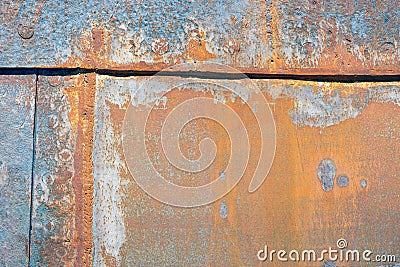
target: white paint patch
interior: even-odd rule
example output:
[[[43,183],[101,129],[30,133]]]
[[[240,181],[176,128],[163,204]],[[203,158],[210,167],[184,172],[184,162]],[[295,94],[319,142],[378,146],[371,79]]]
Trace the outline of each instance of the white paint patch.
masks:
[[[123,196],[120,189],[121,183],[120,170],[126,170],[124,162],[114,148],[121,147],[121,134],[113,128],[110,116],[110,109],[106,101],[119,106],[121,109],[129,100],[129,95],[123,94],[123,90],[117,90],[113,87],[112,91],[104,87],[104,82],[101,77],[97,77],[97,85],[95,115],[96,119],[94,147],[93,153],[94,167],[94,193],[95,191],[93,210],[94,217],[93,224],[94,254],[94,266],[106,266],[104,253],[115,258],[119,267],[121,259],[119,255],[120,249],[125,241],[125,232],[121,200]]]
[[[183,90],[194,90],[198,92],[209,92],[214,97],[215,103],[219,102],[224,103],[228,101],[234,102],[240,95],[243,101],[247,101],[249,97],[250,92],[249,88],[254,88],[254,84],[248,85],[250,81],[242,80],[215,80],[211,79],[172,77],[162,76],[158,76],[154,79],[142,78],[141,81],[135,79],[123,80],[113,80],[113,84],[130,89],[130,92],[132,96],[132,105],[136,107],[142,105],[151,105],[155,103],[165,106],[168,100],[166,96],[159,97],[164,93],[168,93],[168,90],[176,89]],[[233,92],[238,92],[238,94],[234,94]]]

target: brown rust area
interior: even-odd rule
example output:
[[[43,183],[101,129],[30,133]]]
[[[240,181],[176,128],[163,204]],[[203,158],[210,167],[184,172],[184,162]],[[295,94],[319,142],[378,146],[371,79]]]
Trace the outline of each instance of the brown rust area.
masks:
[[[353,37],[345,35],[333,26],[336,22],[331,19],[326,22],[326,28],[322,28],[323,34],[317,37],[330,45],[324,45],[316,52],[315,44],[311,42],[304,43],[288,56],[284,52],[289,49],[281,41],[281,28],[285,26],[283,21],[279,19],[272,19],[269,23],[270,30],[260,28],[259,32],[264,36],[271,58],[265,61],[250,65],[242,59],[238,59],[239,52],[246,51],[243,40],[228,40],[220,45],[221,53],[216,54],[207,47],[215,50],[216,44],[206,41],[206,33],[200,30],[195,34],[198,38],[189,38],[186,49],[177,53],[167,54],[168,50],[173,49],[164,38],[156,38],[146,47],[142,44],[136,44],[131,39],[131,45],[134,50],[147,49],[143,55],[133,55],[131,62],[123,63],[114,61],[110,53],[114,50],[121,50],[120,55],[124,57],[124,45],[120,43],[120,47],[113,47],[111,32],[103,27],[95,28],[84,33],[78,42],[81,56],[73,55],[64,63],[58,63],[57,67],[75,67],[99,69],[148,71],[159,71],[169,66],[179,63],[195,61],[206,61],[210,60],[228,64],[244,73],[304,75],[399,75],[399,69],[395,63],[397,55],[388,42],[376,47],[372,50],[366,42],[365,46],[354,44]],[[279,4],[273,3],[269,6],[268,13],[272,18],[278,18],[282,15],[277,11]],[[255,55],[259,53],[266,53],[266,51],[255,51]],[[301,33],[292,33],[296,36]]]
[[[69,120],[76,135],[76,145],[74,153],[74,167],[75,171],[72,182],[74,188],[76,209],[75,210],[75,239],[76,251],[75,266],[91,266],[92,262],[92,225],[93,195],[93,162],[92,158],[93,142],[94,106],[96,78],[94,73],[93,74],[81,75],[77,78],[73,78],[75,84],[74,87],[64,87],[63,90],[67,96],[71,105],[69,116]]]
[[[113,265],[139,265],[144,262],[148,265],[178,263],[182,265],[221,266],[264,265],[257,260],[257,251],[268,245],[270,250],[312,249],[319,251],[331,247],[336,248],[336,241],[340,238],[346,238],[350,249],[370,249],[376,253],[394,253],[400,249],[393,232],[400,232],[398,224],[399,186],[397,182],[400,145],[399,139],[400,107],[393,103],[379,103],[372,101],[359,115],[328,127],[297,126],[293,123],[290,111],[296,106],[295,92],[309,86],[314,95],[321,91],[328,96],[338,90],[342,99],[353,94],[364,94],[378,86],[374,83],[350,84],[322,84],[318,82],[279,81],[258,81],[271,105],[277,128],[277,150],[273,166],[264,184],[254,193],[248,194],[248,186],[257,161],[260,145],[255,118],[241,101],[227,102],[241,117],[249,131],[252,152],[244,177],[234,189],[220,200],[205,207],[187,209],[170,207],[151,198],[139,188],[125,167],[118,168],[120,182],[118,191],[122,201],[112,204],[122,208],[125,241],[120,248],[116,257],[106,253],[106,246],[101,250],[103,261]],[[198,141],[205,137],[211,137],[216,143],[218,151],[217,158],[206,172],[196,176],[188,174],[179,176],[179,171],[167,169],[166,160],[156,136],[160,133],[160,123],[177,104],[188,99],[201,96],[213,97],[210,93],[181,90],[168,92],[166,105],[155,109],[149,119],[147,127],[149,155],[156,168],[173,182],[189,186],[197,185],[219,177],[229,158],[229,139],[220,127],[205,120],[190,123],[182,130],[181,147],[185,156],[198,156]],[[119,158],[124,159],[122,145],[118,141],[122,131],[122,123],[126,102],[114,100],[113,96],[126,97],[133,84],[118,83],[114,88],[113,83],[107,83],[106,89],[99,86],[108,97],[104,104],[110,109],[106,119],[101,118],[107,130],[113,128],[108,148]],[[336,166],[337,170],[332,191],[323,191],[318,175],[318,167],[321,161],[329,157]],[[98,242],[113,244],[114,232],[96,238]],[[349,177],[349,186],[340,187],[336,180],[341,173]],[[298,266],[321,266],[321,262],[298,262]],[[276,259],[268,266],[283,266]],[[363,188],[360,184],[361,179],[367,180],[367,187]],[[294,90],[292,96],[282,89]],[[349,266],[353,263],[341,263],[340,266]],[[109,216],[115,215],[111,206]],[[282,94],[278,94],[277,89],[281,89]],[[196,150],[192,155],[189,150]]]
[[[207,45],[205,41],[201,40],[191,39],[188,44],[188,49],[187,54],[190,60],[191,59],[192,59],[196,61],[204,61],[213,58],[217,57],[211,53],[207,51],[206,46]]]
[[[57,266],[61,264],[68,266],[92,266],[92,239],[93,179],[93,164],[92,160],[95,86],[95,74],[86,74],[73,76],[40,76],[38,80],[37,135],[37,143],[34,176],[34,185],[33,214],[32,223],[33,227],[31,253],[32,265],[39,266]]]
[[[75,55],[68,58],[66,62],[62,64],[57,64],[58,67],[65,67],[78,66],[82,68],[98,68],[101,64],[102,68],[108,68],[111,66],[107,59],[111,48],[110,45],[110,38],[107,31],[103,28],[93,28],[92,30],[83,34],[83,37],[78,40],[78,44],[83,56],[81,57]]]
[[[331,41],[331,45],[323,50],[321,57],[317,58],[309,59],[318,63],[303,64],[295,58],[285,58],[279,49],[284,49],[279,42],[278,27],[277,23],[274,19],[271,23],[272,32],[262,31],[264,35],[270,35],[273,40],[271,44],[276,48],[271,51],[272,57],[268,62],[261,62],[261,66],[247,67],[237,60],[237,53],[247,47],[240,47],[240,40],[230,40],[222,45],[222,50],[232,57],[233,66],[243,73],[262,74],[315,75],[395,75],[399,74],[399,69],[391,63],[385,63],[383,55],[379,67],[374,65],[373,60],[365,60],[359,57],[353,52],[349,53],[349,46],[352,41],[341,40],[342,36],[333,29],[329,30],[330,32],[329,37]],[[57,64],[58,67],[75,67],[99,69],[120,70],[153,71],[160,71],[169,66],[179,63],[194,61],[205,61],[218,59],[221,55],[217,55],[210,52],[206,47],[214,45],[208,43],[204,40],[195,38],[190,39],[187,45],[187,50],[178,54],[162,56],[167,52],[168,44],[156,45],[150,45],[151,50],[154,52],[153,59],[150,61],[138,58],[134,62],[126,63],[120,63],[110,60],[110,50],[115,49],[111,45],[111,37],[107,30],[100,28],[93,28],[90,32],[86,32],[79,42],[83,57],[73,56],[68,59],[65,63]],[[310,44],[304,44],[310,58],[313,58],[313,49]],[[271,16],[276,16],[273,5],[271,5]],[[368,48],[358,47],[359,50],[368,51]],[[317,64],[310,68],[309,64]],[[289,65],[287,60],[292,60]]]
[[[394,232],[399,232],[398,220],[398,207],[400,200],[398,193],[398,167],[400,149],[397,125],[400,125],[399,107],[391,103],[387,104],[372,103],[357,118],[348,120],[336,125],[322,130],[308,127],[298,128],[292,138],[291,157],[295,158],[296,164],[292,167],[295,179],[291,179],[290,193],[293,215],[289,231],[292,235],[292,243],[321,250],[329,245],[334,246],[337,239],[344,238],[349,242],[349,249],[371,249],[375,254],[384,253],[396,253],[399,249],[399,243],[395,241]],[[333,189],[328,192],[323,191],[317,177],[317,168],[321,161],[326,158],[332,159],[337,169]],[[343,188],[339,187],[336,179],[339,174],[346,174],[349,178],[349,185]],[[359,182],[364,179],[368,180],[368,188],[362,188]],[[351,266],[351,263],[341,263],[340,266]],[[392,217],[384,214],[397,214]],[[366,266],[373,266],[373,263],[369,264],[365,263]]]

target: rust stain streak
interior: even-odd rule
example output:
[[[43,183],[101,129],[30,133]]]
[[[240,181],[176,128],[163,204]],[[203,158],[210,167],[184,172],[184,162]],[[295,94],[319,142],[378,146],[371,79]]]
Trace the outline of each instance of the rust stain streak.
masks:
[[[70,110],[68,115],[72,130],[76,137],[75,141],[76,145],[73,155],[74,159],[74,175],[72,178],[72,185],[74,190],[75,202],[75,217],[74,247],[76,251],[74,266],[90,266],[92,262],[92,246],[93,198],[94,191],[93,182],[93,163],[92,156],[94,131],[93,133],[94,119],[94,104],[95,94],[96,74],[90,72],[89,74],[81,75],[72,78],[72,86],[63,86],[62,90],[67,97],[70,104]]]
[[[96,79],[95,74],[88,74],[79,78],[78,94],[80,102],[79,106],[73,106],[77,111],[78,116],[77,139],[76,149],[74,154],[75,162],[74,160],[75,175],[72,182],[74,188],[76,205],[75,216],[75,226],[76,230],[75,234],[77,251],[75,266],[91,266],[92,262],[92,226],[93,216],[92,212],[93,206],[93,162],[92,158],[93,142],[94,109],[95,87],[95,83]]]

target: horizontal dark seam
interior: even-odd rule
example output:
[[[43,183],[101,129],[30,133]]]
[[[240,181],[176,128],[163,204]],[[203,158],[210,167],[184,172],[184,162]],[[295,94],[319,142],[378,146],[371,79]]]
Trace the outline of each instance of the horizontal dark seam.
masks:
[[[230,80],[245,79],[247,78],[257,80],[297,80],[302,81],[325,82],[355,83],[358,82],[400,82],[400,75],[318,75],[286,74],[236,73],[204,72],[198,71],[177,72],[160,71],[148,71],[126,70],[95,69],[87,68],[24,68],[26,67],[8,68],[2,67],[0,70],[0,75],[29,75],[50,76],[69,76],[82,74],[95,73],[101,75],[105,75],[117,77],[151,76],[169,76],[187,78],[214,79],[225,79]]]

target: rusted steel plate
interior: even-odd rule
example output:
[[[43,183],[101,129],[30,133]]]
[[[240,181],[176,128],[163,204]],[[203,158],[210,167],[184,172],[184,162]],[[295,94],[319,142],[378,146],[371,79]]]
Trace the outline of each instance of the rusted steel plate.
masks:
[[[24,266],[28,265],[29,236],[31,193],[32,170],[33,156],[33,127],[35,103],[35,75],[20,75],[10,76],[4,75],[0,77],[0,188],[0,266]]]
[[[92,113],[94,98],[94,74],[62,77],[64,76],[38,76],[38,88],[36,150],[34,177],[32,222],[33,228],[31,250],[31,266],[89,266],[91,262],[91,248],[92,192],[93,184],[92,179],[91,140],[93,125]]]
[[[250,194],[248,188],[259,157],[261,145],[256,120],[247,105],[224,89],[214,87],[216,80],[194,78],[190,82],[206,84],[206,88],[189,84],[169,92],[156,105],[149,117],[145,135],[148,155],[155,169],[170,181],[183,186],[198,186],[214,179],[224,179],[224,171],[229,161],[230,146],[229,133],[220,125],[207,119],[199,119],[186,124],[179,136],[181,149],[186,156],[194,159],[200,156],[199,141],[206,137],[213,139],[217,147],[217,155],[210,167],[199,173],[182,172],[171,166],[162,151],[161,126],[167,115],[181,102],[199,97],[208,97],[226,104],[241,117],[249,133],[252,152],[243,178],[231,192],[212,204],[193,208],[174,207],[155,200],[138,186],[128,168],[122,140],[126,137],[122,129],[125,113],[132,99],[139,115],[145,106],[154,104],[157,87],[150,87],[133,99],[131,94],[147,81],[146,77],[117,78],[97,75],[93,158],[94,166],[93,243],[94,249],[93,266],[260,266],[266,264],[257,260],[257,252],[268,245],[269,249],[310,250],[337,249],[337,240],[345,238],[349,249],[370,250],[375,254],[396,254],[400,251],[399,232],[400,206],[399,185],[400,141],[400,88],[398,83],[358,83],[350,84],[305,82],[285,80],[256,80],[257,84],[270,104],[276,126],[276,152],[274,162],[265,182],[258,190]],[[331,263],[299,261],[296,266],[336,266]],[[339,262],[337,266],[378,266],[374,263]],[[267,266],[291,266],[293,262],[283,263],[276,259]],[[166,86],[173,79],[183,78],[164,77]],[[193,106],[193,110],[201,109],[201,106]],[[145,170],[150,166],[137,166]]]
[[[141,1],[94,1],[76,2],[54,1],[31,1],[2,1],[0,5],[2,26],[0,30],[0,61],[2,67],[75,67],[105,69],[156,70],[181,62],[210,61],[226,64],[250,73],[319,74],[399,74],[399,30],[400,5],[398,0],[383,1],[298,1],[294,2],[273,0],[263,1],[166,1],[145,2]]]
[[[277,14],[272,17],[272,33],[278,60],[276,59],[277,69],[285,69],[289,72],[293,70],[297,73],[370,74],[390,74],[399,73],[398,63],[399,59],[399,33],[398,29],[400,9],[399,1],[363,1],[354,0],[348,1],[326,1],[315,0],[298,2],[288,1],[275,1],[271,7],[272,14]]]

